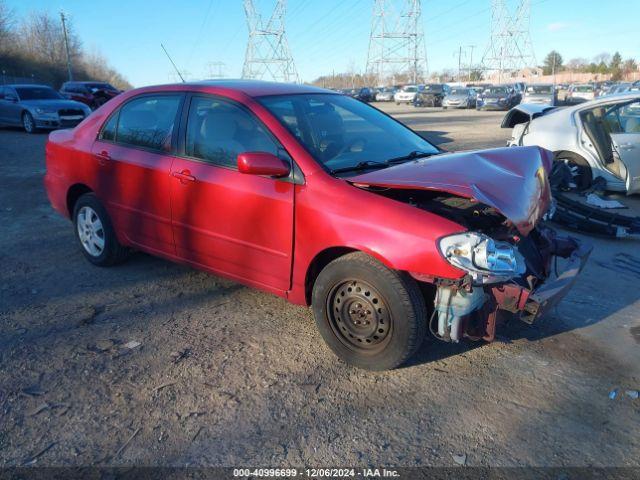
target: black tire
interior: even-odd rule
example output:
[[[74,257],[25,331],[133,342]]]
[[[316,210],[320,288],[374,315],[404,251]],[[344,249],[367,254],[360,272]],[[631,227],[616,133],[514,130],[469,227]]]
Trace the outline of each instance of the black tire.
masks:
[[[593,179],[593,175],[591,167],[587,161],[581,156],[572,152],[562,151],[555,153],[554,160],[558,162],[564,162],[565,160],[569,163],[570,167],[574,168],[576,173],[573,178],[578,191],[583,191],[590,187]]]
[[[93,193],[86,193],[79,198],[74,206],[73,215],[74,232],[77,240],[84,255],[92,264],[102,267],[106,267],[118,264],[125,260],[129,253],[129,249],[121,245],[118,241],[110,219],[105,209],[101,203]],[[81,238],[79,223],[82,221],[80,217],[88,211],[94,212],[100,222],[101,228],[91,233],[103,241],[103,248],[99,251],[92,253],[90,252],[91,248],[86,245]],[[85,207],[89,208],[84,210]]]
[[[25,131],[30,134],[36,133],[40,130],[36,126],[35,121],[32,116],[30,112],[25,111],[22,115],[22,125]]]
[[[406,274],[391,270],[373,258],[361,252],[356,252],[338,258],[327,265],[320,273],[313,287],[312,306],[318,330],[327,344],[338,357],[347,363],[368,370],[386,370],[395,368],[402,364],[419,348],[426,334],[426,308],[424,299],[416,282]]]

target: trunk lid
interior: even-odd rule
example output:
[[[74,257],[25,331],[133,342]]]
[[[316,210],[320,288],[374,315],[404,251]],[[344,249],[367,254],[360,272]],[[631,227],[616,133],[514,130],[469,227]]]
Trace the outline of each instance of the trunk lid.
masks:
[[[496,209],[513,224],[522,235],[528,235],[546,212],[551,202],[551,195],[548,177],[552,164],[552,153],[539,147],[512,147],[441,155],[414,161],[348,178],[348,181],[357,186],[404,189],[440,191],[475,200]]]

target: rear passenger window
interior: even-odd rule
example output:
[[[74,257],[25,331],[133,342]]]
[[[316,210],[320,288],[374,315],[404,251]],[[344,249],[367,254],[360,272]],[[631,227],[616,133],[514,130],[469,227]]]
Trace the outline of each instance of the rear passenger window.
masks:
[[[204,160],[214,164],[237,169],[237,158],[238,154],[249,151],[257,151],[278,154],[278,146],[260,123],[248,112],[242,108],[229,102],[207,97],[193,97],[190,106],[186,134],[186,155]]]
[[[118,143],[160,151],[166,151],[170,149],[171,139],[181,99],[179,95],[165,95],[161,96],[145,96],[126,103],[121,109],[118,117],[114,140]],[[103,140],[105,134],[109,135],[110,120],[105,127],[102,133]]]

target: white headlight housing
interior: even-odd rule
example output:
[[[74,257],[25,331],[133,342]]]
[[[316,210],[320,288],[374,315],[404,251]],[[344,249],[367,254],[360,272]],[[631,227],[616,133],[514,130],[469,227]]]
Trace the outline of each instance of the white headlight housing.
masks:
[[[468,272],[476,284],[485,284],[502,282],[523,274],[526,270],[524,259],[514,246],[506,242],[496,241],[486,235],[475,232],[468,232],[444,237],[439,242],[439,249],[446,260],[454,266]]]

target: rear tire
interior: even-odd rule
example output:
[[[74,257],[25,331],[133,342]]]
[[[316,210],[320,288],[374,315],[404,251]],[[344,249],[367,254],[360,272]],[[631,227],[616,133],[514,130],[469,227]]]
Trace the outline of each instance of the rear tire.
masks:
[[[338,357],[347,363],[368,370],[386,370],[395,368],[403,363],[419,348],[426,334],[426,308],[424,299],[416,282],[406,274],[391,270],[376,260],[361,252],[356,252],[338,258],[327,265],[320,273],[313,287],[312,306],[318,330],[327,344]]]
[[[121,245],[118,241],[110,219],[104,207],[93,193],[86,193],[79,198],[74,206],[73,219],[75,234],[85,258],[95,265],[103,267],[115,265],[125,260],[128,255],[129,250]]]

